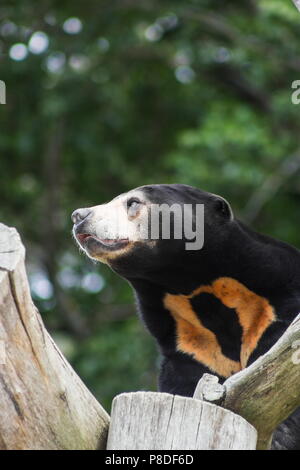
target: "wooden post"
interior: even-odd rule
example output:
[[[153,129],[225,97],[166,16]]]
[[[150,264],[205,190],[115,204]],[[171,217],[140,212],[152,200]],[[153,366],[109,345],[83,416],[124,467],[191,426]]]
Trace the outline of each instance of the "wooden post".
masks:
[[[257,434],[253,426],[243,418],[224,408],[199,400],[165,393],[145,392],[138,392],[134,393],[126,393],[116,396],[113,402],[107,447],[108,450],[203,450],[226,449],[231,450],[254,450],[256,446]]]
[[[31,299],[24,263],[25,250],[15,229],[0,224],[0,449],[30,450],[91,449],[105,448],[109,420],[109,416],[88,390],[62,355],[45,329],[40,316]]]

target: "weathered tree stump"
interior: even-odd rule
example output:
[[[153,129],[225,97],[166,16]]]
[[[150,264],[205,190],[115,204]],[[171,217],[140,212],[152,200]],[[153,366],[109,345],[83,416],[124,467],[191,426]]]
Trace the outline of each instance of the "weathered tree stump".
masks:
[[[31,299],[24,263],[25,250],[15,229],[0,224],[0,449],[43,449],[92,449],[105,448],[109,420],[109,416],[88,390],[62,355],[45,329],[40,316]]]
[[[254,450],[256,447],[257,433],[253,426],[240,416],[230,411],[215,405],[199,400],[165,393],[143,392],[119,394],[113,402],[107,446],[108,450],[212,450],[216,449],[247,450]]]

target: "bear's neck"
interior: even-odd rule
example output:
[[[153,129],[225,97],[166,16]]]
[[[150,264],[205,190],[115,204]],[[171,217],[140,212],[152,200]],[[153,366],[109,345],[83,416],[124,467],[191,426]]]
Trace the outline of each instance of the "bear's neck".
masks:
[[[146,274],[139,279],[129,280],[138,294],[144,298],[144,292],[154,288],[162,293],[180,294],[189,295],[200,286],[210,284],[217,279],[223,277],[232,278],[242,283],[255,291],[260,291],[267,286],[275,290],[288,284],[290,289],[299,289],[298,283],[300,273],[299,262],[299,251],[281,242],[255,232],[236,219],[225,235],[220,237],[220,244],[212,246],[208,239],[205,243],[203,249],[198,251],[187,251],[182,255],[175,256],[170,266],[163,267],[156,271]]]

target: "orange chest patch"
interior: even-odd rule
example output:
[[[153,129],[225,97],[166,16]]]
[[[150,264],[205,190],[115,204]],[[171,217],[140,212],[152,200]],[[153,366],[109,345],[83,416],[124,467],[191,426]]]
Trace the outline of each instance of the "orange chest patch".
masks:
[[[163,301],[165,307],[173,317],[176,323],[177,343],[177,349],[191,355],[208,368],[222,376],[227,377],[246,367],[249,358],[256,347],[263,333],[276,318],[273,308],[266,298],[259,296],[235,279],[222,276],[209,285],[202,285],[188,295],[178,295],[166,294]],[[239,360],[232,360],[223,354],[218,338],[215,333],[205,326],[201,320],[201,311],[196,313],[192,306],[191,300],[204,293],[212,295],[228,308],[234,309],[242,331],[240,354]]]

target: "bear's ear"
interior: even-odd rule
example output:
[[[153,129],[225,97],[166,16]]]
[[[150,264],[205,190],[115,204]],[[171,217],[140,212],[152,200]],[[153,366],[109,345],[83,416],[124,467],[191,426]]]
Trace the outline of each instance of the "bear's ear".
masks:
[[[233,220],[234,217],[233,212],[230,205],[225,199],[218,195],[214,202],[215,208],[217,213],[223,218],[229,220]]]

